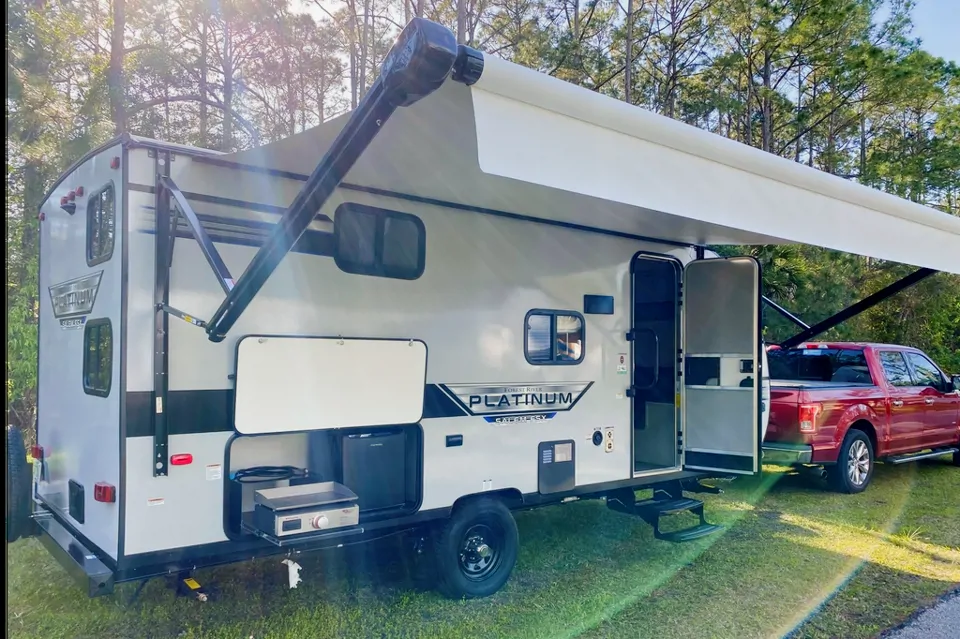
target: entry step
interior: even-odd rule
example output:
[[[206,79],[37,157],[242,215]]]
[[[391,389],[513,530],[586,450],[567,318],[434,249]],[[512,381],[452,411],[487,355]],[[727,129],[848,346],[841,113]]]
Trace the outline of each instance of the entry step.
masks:
[[[658,539],[678,543],[692,541],[719,531],[721,527],[707,522],[704,513],[704,504],[700,500],[683,497],[654,498],[637,502],[632,491],[625,491],[607,497],[607,507],[615,511],[639,517],[651,525],[654,530],[654,536]],[[699,517],[699,524],[685,529],[669,532],[661,531],[661,517],[679,514],[684,512],[691,512]]]
[[[887,459],[886,461],[893,464],[899,464],[951,454],[958,452],[958,448],[954,447],[947,447],[905,455],[894,456]]]

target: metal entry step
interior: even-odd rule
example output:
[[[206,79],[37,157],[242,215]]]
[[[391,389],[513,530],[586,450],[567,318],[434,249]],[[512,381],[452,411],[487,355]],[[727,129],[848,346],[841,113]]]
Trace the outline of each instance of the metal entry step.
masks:
[[[632,491],[617,494],[606,499],[608,508],[622,513],[639,517],[648,523],[653,527],[655,538],[676,543],[691,541],[701,538],[719,531],[721,527],[707,522],[704,513],[704,505],[702,501],[695,499],[682,497],[676,498],[656,498],[636,502]],[[684,512],[690,512],[698,516],[700,520],[699,524],[682,530],[667,532],[661,530],[661,517],[679,514]]]

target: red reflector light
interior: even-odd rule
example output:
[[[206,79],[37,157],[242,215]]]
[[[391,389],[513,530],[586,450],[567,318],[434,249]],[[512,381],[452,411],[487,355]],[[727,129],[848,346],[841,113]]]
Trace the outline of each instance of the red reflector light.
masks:
[[[38,216],[38,218],[42,223],[45,219],[45,213],[41,211]]]
[[[83,196],[84,194],[84,187],[82,186],[78,186],[76,190],[76,195],[79,196]]]
[[[62,196],[60,200],[60,204],[61,206],[65,206],[68,202],[68,198],[66,196]]]
[[[118,169],[120,166],[120,158],[118,157],[113,157],[111,160],[110,164],[110,168],[113,169]]]
[[[170,464],[176,466],[184,465],[188,465],[192,463],[193,459],[192,454],[176,454],[171,456],[170,460]]]
[[[70,201],[74,201],[76,197],[76,192],[74,191],[70,191],[67,196],[68,200]]]
[[[817,421],[819,416],[822,412],[823,408],[821,404],[800,404],[798,411],[799,428],[801,432],[815,432],[817,428]]]
[[[38,460],[42,460],[44,455],[44,450],[42,446],[34,445],[31,450],[31,455],[33,459]]]
[[[116,491],[113,485],[103,482],[97,482],[94,487],[94,499],[99,502],[106,503],[114,503],[116,500]]]

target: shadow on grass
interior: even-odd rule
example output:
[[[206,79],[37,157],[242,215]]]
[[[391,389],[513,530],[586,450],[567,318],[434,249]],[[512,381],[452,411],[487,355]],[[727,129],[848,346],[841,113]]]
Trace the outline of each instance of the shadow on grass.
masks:
[[[219,590],[219,600],[206,604],[175,598],[159,579],[149,583],[133,608],[123,605],[134,585],[124,585],[113,599],[88,600],[34,540],[11,546],[8,591],[8,634],[17,637],[278,638],[295,637],[530,637],[705,637],[782,636],[827,602],[815,620],[801,626],[797,636],[868,636],[852,630],[895,621],[901,610],[945,590],[955,575],[951,557],[951,532],[931,540],[893,534],[899,520],[910,524],[952,514],[944,499],[960,487],[955,469],[930,467],[913,492],[916,470],[879,466],[872,489],[860,495],[828,494],[804,477],[778,474],[723,483],[726,495],[705,497],[709,518],[728,527],[721,534],[681,546],[655,540],[649,527],[637,519],[609,511],[599,502],[584,502],[516,514],[522,542],[518,566],[505,589],[491,598],[466,603],[441,599],[419,577],[408,537],[397,536],[369,544],[300,557],[303,581],[296,590],[288,590],[286,568],[275,558],[198,571],[198,580]],[[913,514],[905,506],[919,490],[923,507]],[[852,591],[868,602],[842,605]],[[881,594],[887,600],[881,605],[867,603]]]

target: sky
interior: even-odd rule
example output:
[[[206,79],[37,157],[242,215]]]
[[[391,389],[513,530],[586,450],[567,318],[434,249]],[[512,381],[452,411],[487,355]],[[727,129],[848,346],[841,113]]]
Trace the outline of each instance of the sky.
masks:
[[[916,5],[913,12],[914,36],[922,39],[922,47],[932,54],[960,64],[960,0],[915,0]]]

